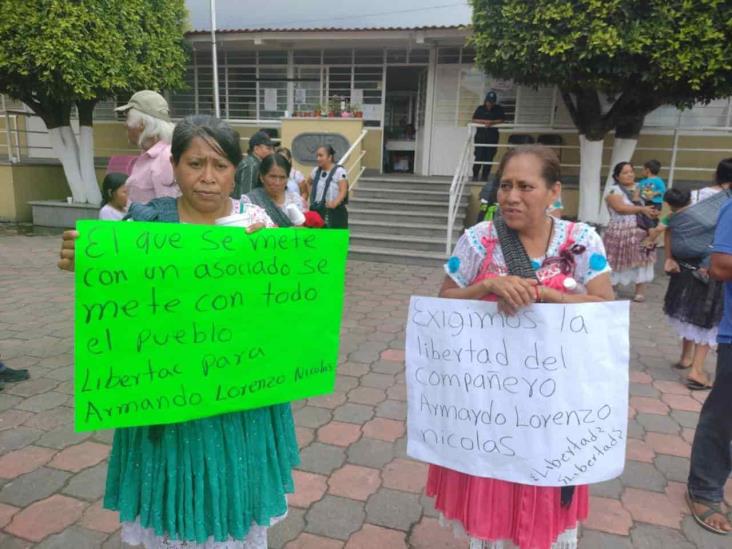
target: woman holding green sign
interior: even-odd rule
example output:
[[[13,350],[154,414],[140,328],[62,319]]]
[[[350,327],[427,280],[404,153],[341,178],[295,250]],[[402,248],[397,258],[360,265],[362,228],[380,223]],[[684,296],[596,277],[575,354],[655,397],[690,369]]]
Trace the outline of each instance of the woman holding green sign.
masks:
[[[300,461],[290,405],[284,404],[172,424],[116,429],[110,460],[103,506],[120,513],[123,542],[155,549],[184,546],[189,549],[267,549],[267,528],[287,514],[286,494],[294,491],[291,471]],[[222,121],[210,116],[193,116],[182,121],[175,127],[171,149],[173,169],[182,194],[179,198],[158,198],[144,205],[134,203],[129,216],[132,220],[213,225],[217,219],[230,216],[245,208],[229,197],[234,187],[234,172],[242,156],[237,133]],[[76,230],[64,232],[59,268],[74,271]],[[248,232],[274,225],[263,209],[248,203]]]

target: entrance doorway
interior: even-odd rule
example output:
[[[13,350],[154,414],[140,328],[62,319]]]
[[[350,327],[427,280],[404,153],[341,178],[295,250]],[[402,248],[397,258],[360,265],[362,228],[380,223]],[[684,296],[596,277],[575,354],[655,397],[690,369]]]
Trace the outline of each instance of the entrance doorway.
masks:
[[[421,144],[424,127],[427,67],[399,66],[387,68],[385,103],[383,168],[385,173],[416,173],[415,167],[421,157]]]

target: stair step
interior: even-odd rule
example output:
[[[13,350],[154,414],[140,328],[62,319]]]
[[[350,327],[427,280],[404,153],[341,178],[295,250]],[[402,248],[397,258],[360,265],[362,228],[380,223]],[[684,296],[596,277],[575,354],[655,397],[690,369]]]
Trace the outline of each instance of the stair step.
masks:
[[[352,245],[349,248],[349,260],[355,260],[394,263],[429,266],[439,268],[443,265],[446,259],[446,255],[444,251],[440,253],[436,252],[413,250],[397,250],[388,248]]]
[[[402,189],[417,189],[434,190],[448,192],[452,183],[452,179],[441,180],[421,179],[417,180],[394,178],[383,178],[379,177],[367,178],[362,177],[358,181],[356,190],[363,188],[379,188]]]
[[[444,252],[445,247],[446,235],[443,235],[442,238],[436,237],[414,236],[401,234],[397,235],[392,235],[376,233],[364,232],[357,230],[351,230],[350,235],[350,241],[355,245],[373,247],[383,247],[393,249],[400,249]],[[453,237],[453,246],[457,241],[457,237]]]
[[[424,212],[400,211],[381,209],[368,209],[356,208],[349,206],[348,210],[349,214],[349,224],[351,219],[364,222],[373,221],[387,223],[391,222],[395,223],[408,221],[414,223],[442,224],[445,228],[447,225],[447,211],[435,213],[433,212]],[[463,219],[464,215],[458,215],[459,222],[455,225],[462,227]]]
[[[349,226],[354,229],[369,233],[434,237],[444,239],[446,234],[447,223],[425,223],[382,221],[378,221],[371,219],[356,219],[349,214]],[[459,221],[462,227],[462,218]]]
[[[380,198],[364,198],[356,195],[348,203],[361,209],[374,210],[386,210],[404,212],[430,212],[435,213],[444,212],[446,216],[450,205],[447,200],[441,201],[409,200],[403,200]],[[459,208],[459,212],[463,211],[467,208],[467,204],[461,204]]]
[[[353,194],[350,200],[355,200],[359,198],[375,199],[406,200],[436,201],[445,202],[449,202],[449,192],[445,191],[441,191],[417,189],[403,189],[381,188],[358,187]],[[462,194],[461,201],[467,203],[470,197],[466,194]]]

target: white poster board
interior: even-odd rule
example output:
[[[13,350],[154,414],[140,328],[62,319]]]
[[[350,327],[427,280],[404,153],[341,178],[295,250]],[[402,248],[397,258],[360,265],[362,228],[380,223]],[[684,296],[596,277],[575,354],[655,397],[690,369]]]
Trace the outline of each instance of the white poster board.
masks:
[[[381,120],[382,108],[382,104],[362,104],[363,120],[379,121]]]
[[[363,89],[351,89],[350,102],[353,105],[363,105]]]
[[[277,92],[278,92],[277,88],[264,88],[264,111],[277,111]]]
[[[307,98],[306,97],[306,89],[304,88],[296,88],[295,91],[295,103],[298,104],[302,104],[306,103]]]
[[[620,476],[624,468],[627,426],[629,349],[629,306],[627,301],[579,304],[541,304],[522,310],[515,317],[499,313],[495,303],[412,296],[410,304],[406,341],[406,376],[408,396],[408,454],[413,458],[476,476],[542,486],[558,486],[597,483]]]

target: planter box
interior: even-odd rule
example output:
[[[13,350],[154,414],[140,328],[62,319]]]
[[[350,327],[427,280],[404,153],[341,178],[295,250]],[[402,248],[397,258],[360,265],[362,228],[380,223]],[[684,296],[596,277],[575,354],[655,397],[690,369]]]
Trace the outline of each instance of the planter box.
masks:
[[[33,201],[29,202],[32,209],[32,219],[35,226],[60,228],[64,228],[68,229],[75,228],[77,220],[86,219],[98,219],[99,207],[88,204],[70,204],[65,201],[44,200],[42,201]]]

